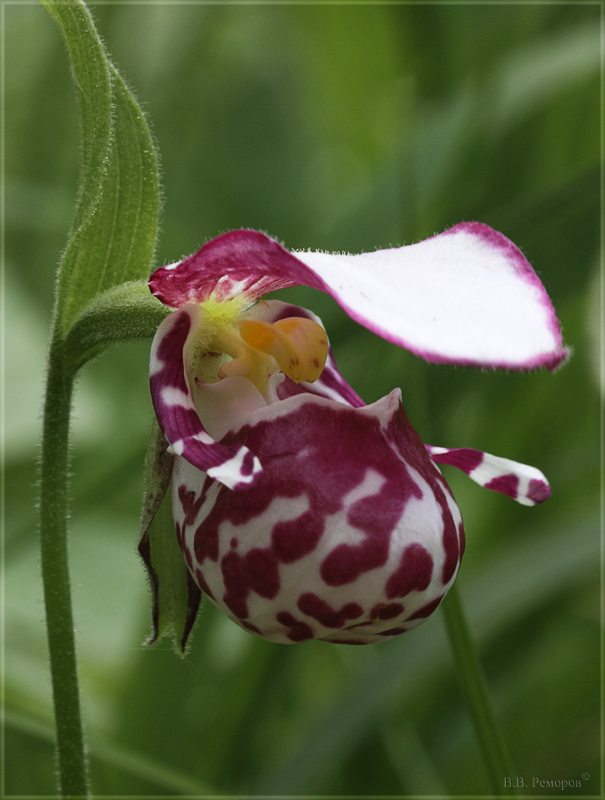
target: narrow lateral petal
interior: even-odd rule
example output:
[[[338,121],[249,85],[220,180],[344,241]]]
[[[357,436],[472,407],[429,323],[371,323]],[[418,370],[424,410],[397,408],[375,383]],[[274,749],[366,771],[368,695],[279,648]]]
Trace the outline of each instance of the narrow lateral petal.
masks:
[[[550,497],[551,492],[549,484],[542,472],[536,468],[470,448],[450,449],[425,445],[432,460],[438,463],[451,465],[460,469],[481,486],[508,495],[521,504],[531,506],[541,503]]]
[[[225,446],[217,443],[205,430],[196,411],[186,375],[184,361],[184,354],[188,338],[199,321],[200,308],[195,306],[188,306],[168,316],[159,327],[152,345],[150,365],[150,383],[152,399],[159,424],[170,445],[172,451],[229,488],[238,490],[254,487],[262,470],[259,460],[244,446]]]
[[[461,223],[448,230],[416,244],[356,255],[334,254],[307,251],[290,253],[269,237],[254,231],[233,231],[208,242],[200,251],[179,263],[160,268],[150,279],[151,292],[166,304],[175,307],[213,297],[222,300],[243,296],[250,304],[269,291],[301,283],[330,293],[352,318],[379,335],[432,362],[526,370],[540,367],[555,368],[569,355],[562,345],[561,334],[552,303],[534,270],[518,248],[504,236],[483,223]]]

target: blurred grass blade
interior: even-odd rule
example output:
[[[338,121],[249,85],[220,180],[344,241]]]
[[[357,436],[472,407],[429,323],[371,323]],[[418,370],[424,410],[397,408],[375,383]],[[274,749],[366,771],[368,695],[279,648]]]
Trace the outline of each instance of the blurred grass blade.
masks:
[[[286,795],[312,791],[347,758],[398,695],[413,692],[430,676],[446,665],[449,654],[446,636],[437,616],[411,636],[399,638],[377,652],[377,658],[315,719],[301,732],[289,751],[255,789],[258,795]],[[463,594],[473,634],[478,641],[495,635],[507,625],[527,614],[574,582],[593,572],[599,553],[598,520],[587,516],[583,521],[575,520],[556,531],[549,529],[540,535],[528,536],[525,545],[503,555],[496,554],[492,564]]]
[[[78,0],[60,2],[41,0],[60,26],[69,50],[80,107],[82,143],[82,162],[79,195],[70,237],[60,268],[57,300],[58,324],[64,337],[77,316],[98,293],[127,281],[147,278],[155,249],[159,203],[159,191],[156,153],[145,118],[124,82],[108,59],[86,7]]]
[[[583,24],[572,29],[557,33],[510,56],[502,65],[495,77],[494,84],[490,93],[496,102],[496,112],[492,121],[500,131],[506,125],[517,123],[526,113],[534,113],[537,106],[544,104],[570,87],[589,77],[598,75],[601,61],[601,34],[598,24]]]
[[[101,761],[115,769],[148,782],[155,782],[159,788],[166,789],[179,795],[202,796],[216,796],[215,789],[158,761],[121,745],[108,742],[93,736],[89,744],[89,754],[92,759]],[[7,710],[5,717],[6,727],[17,730],[37,739],[51,743],[55,740],[52,726],[22,714]]]
[[[398,776],[402,789],[402,794],[423,797],[429,796],[447,798],[448,793],[438,774],[424,745],[414,726],[408,720],[402,720],[400,724],[395,724],[391,721],[387,721],[381,728],[382,742],[389,759],[390,764]],[[402,753],[407,753],[410,757],[402,758]]]
[[[515,788],[507,785],[503,778],[515,774],[506,743],[502,735],[494,709],[492,705],[485,675],[468,623],[463,605],[459,596],[457,583],[449,591],[440,607],[445,623],[457,668],[462,689],[466,697],[467,706],[474,723],[476,735],[483,754],[486,768],[492,783],[492,791],[494,796],[516,795]]]
[[[137,548],[147,568],[152,596],[152,632],[147,644],[154,644],[167,634],[173,634],[175,649],[182,655],[186,653],[188,639],[194,624],[201,601],[201,592],[189,575],[175,532],[169,486],[174,458],[167,451],[167,443],[155,419],[146,458],[145,492],[141,528],[141,538]]]

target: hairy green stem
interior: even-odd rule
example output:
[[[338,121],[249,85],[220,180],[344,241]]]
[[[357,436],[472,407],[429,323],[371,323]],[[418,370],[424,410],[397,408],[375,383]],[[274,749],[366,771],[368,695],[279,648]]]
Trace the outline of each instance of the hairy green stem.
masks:
[[[508,755],[498,727],[490,700],[484,675],[476,648],[472,639],[462,603],[455,584],[449,591],[441,606],[461,682],[465,693],[492,785],[494,796],[505,796],[516,795],[512,784],[512,772]]]
[[[73,373],[66,370],[62,345],[54,338],[49,355],[43,429],[40,478],[41,560],[47,630],[56,725],[59,780],[61,796],[65,798],[89,798],[86,772],[86,762],[81,719],[67,545],[69,442],[69,426],[73,380]]]

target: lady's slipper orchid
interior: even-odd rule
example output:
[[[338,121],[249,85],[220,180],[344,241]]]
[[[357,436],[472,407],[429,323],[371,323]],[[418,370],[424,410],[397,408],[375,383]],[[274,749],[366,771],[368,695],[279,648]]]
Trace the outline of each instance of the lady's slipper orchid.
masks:
[[[215,605],[245,629],[274,642],[290,643],[315,638],[352,645],[382,641],[420,624],[438,605],[455,578],[465,546],[461,514],[435,461],[457,466],[477,482],[530,506],[546,499],[551,490],[539,470],[474,450],[424,446],[406,417],[399,389],[367,407],[337,371],[322,324],[310,311],[277,301],[257,302],[266,292],[301,284],[329,292],[356,322],[431,362],[526,370],[544,366],[554,370],[566,357],[554,309],[538,277],[515,244],[484,224],[464,223],[418,244],[357,255],[289,252],[264,234],[240,229],[218,237],[184,260],[158,269],[149,280],[152,293],[175,311],[162,322],[152,345],[150,386],[157,419],[175,457],[172,481],[172,502],[178,538],[192,576]]]

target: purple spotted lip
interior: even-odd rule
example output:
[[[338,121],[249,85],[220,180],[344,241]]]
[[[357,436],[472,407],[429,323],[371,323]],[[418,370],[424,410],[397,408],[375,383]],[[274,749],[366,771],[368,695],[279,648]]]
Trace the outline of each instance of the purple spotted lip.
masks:
[[[461,560],[464,538],[461,516],[445,482],[408,421],[396,391],[373,406],[358,409],[302,393],[281,402],[279,416],[260,414],[236,434],[258,457],[264,469],[253,492],[234,492],[206,477],[198,493],[191,490],[189,465],[178,459],[173,479],[173,504],[180,544],[197,583],[218,607],[249,630],[271,640],[287,642],[315,638],[352,643],[379,641],[416,625],[435,608],[451,584]]]

